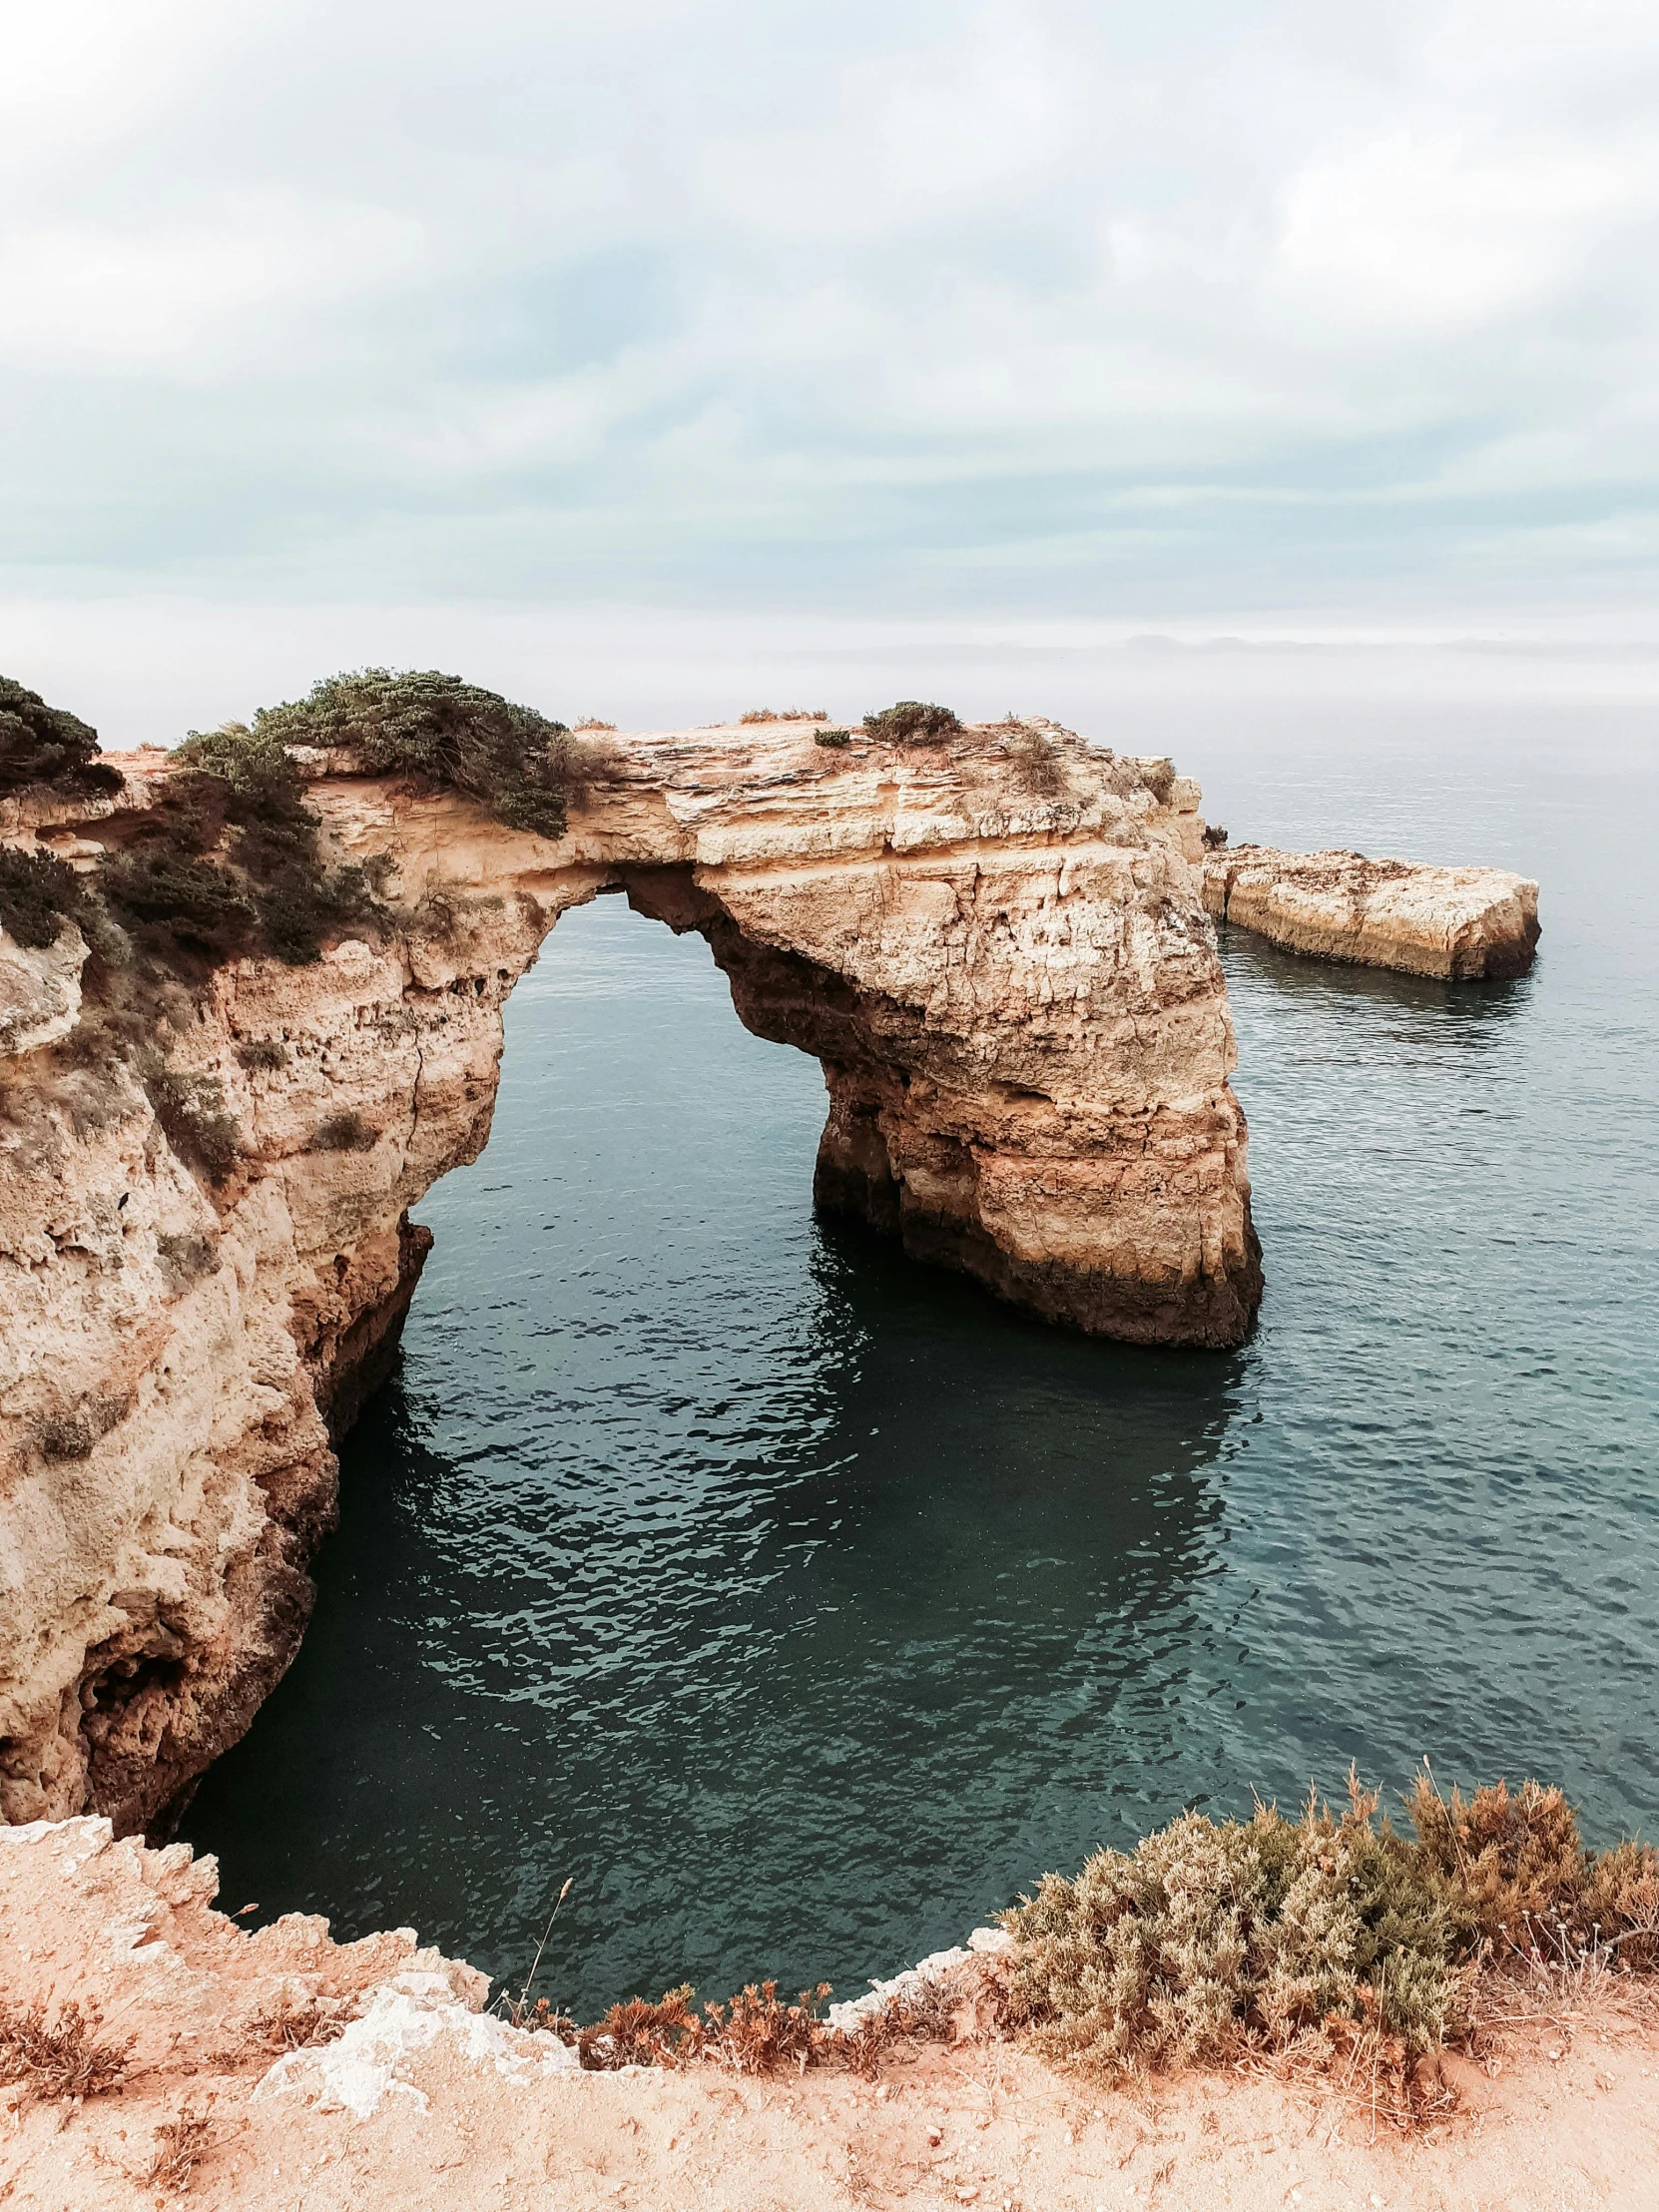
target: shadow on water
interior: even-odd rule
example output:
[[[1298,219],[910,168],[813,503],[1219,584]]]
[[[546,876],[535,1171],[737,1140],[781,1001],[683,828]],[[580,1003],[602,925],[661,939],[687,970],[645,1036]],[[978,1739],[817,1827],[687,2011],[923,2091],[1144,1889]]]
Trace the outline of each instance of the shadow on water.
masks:
[[[560,1918],[564,2000],[591,2009],[628,1990],[692,1979],[711,1992],[765,1972],[851,1988],[916,1948],[951,1940],[1047,1864],[1099,1841],[1102,1741],[1143,1738],[1148,1684],[1181,1669],[1197,1584],[1216,1571],[1224,1514],[1214,1463],[1237,1397],[1237,1361],[1096,1346],[1023,1320],[962,1281],[911,1266],[881,1242],[815,1224],[805,1203],[824,1098],[817,1068],[741,1032],[718,980],[627,918],[604,916],[587,945],[657,977],[621,1022],[607,996],[534,989],[522,1009],[507,1084],[470,1218],[444,1223],[397,1378],[370,1405],[342,1452],[342,1527],[320,1559],[318,1609],[300,1656],[248,1738],[205,1781],[188,1829],[224,1855],[231,1905],[331,1910],[342,1933],[403,1921],[497,1972],[520,1963],[564,1875],[578,1885]],[[1137,1779],[1166,1763],[1170,1805],[1205,1789],[1206,1767],[1174,1713],[1162,1744],[1135,1753]],[[670,1094],[653,1076],[686,1023],[697,1027]],[[587,1021],[596,1053],[561,1049]]]
[[[584,2011],[689,1977],[711,1994],[763,1972],[850,1987],[948,1940],[1045,1869],[1131,1839],[1189,1802],[1245,1811],[1252,1786],[1290,1801],[1348,1769],[1398,1788],[1425,1749],[1448,1780],[1539,1772],[1566,1783],[1597,1842],[1654,1821],[1659,1791],[1659,1523],[1652,1504],[1659,1236],[1651,1201],[1655,943],[1644,871],[1633,801],[1560,808],[1537,778],[1436,780],[1431,765],[1384,781],[1421,799],[1397,845],[1515,857],[1550,884],[1541,961],[1523,984],[1465,986],[1305,962],[1236,931],[1225,942],[1269,1291],[1258,1336],[1236,1356],[1159,1355],[1088,1344],[1022,1321],[966,1284],[816,1224],[807,1199],[826,1100],[815,1064],[744,1033],[700,940],[676,940],[611,899],[566,917],[512,1002],[497,1126],[484,1160],[440,1183],[420,1209],[438,1235],[393,1381],[343,1453],[341,1530],[320,1556],[317,1617],[288,1679],[202,1788],[185,1832],[223,1857],[228,1903],[326,1911],[345,1934],[403,1922],[496,1971],[521,1969],[566,1875],[549,1990]]]
[[[1391,1026],[1402,1039],[1418,1036],[1436,1046],[1466,1044],[1475,1050],[1530,1015],[1538,971],[1518,979],[1453,981],[1297,955],[1250,931],[1222,921],[1218,929],[1232,995],[1257,987],[1278,993],[1288,1008],[1302,1008],[1319,1015],[1352,1015],[1372,1025]]]

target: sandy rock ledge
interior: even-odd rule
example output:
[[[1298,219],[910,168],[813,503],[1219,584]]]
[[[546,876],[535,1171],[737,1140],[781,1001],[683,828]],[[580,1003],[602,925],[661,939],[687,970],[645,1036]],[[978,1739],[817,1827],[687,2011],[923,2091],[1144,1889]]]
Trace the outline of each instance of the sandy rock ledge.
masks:
[[[1247,844],[1208,853],[1202,864],[1203,893],[1208,911],[1298,953],[1449,979],[1510,978],[1530,969],[1539,935],[1537,882],[1493,868],[1435,866],[1339,850],[1302,854]]]
[[[150,2212],[175,2202],[218,2212],[608,2212],[718,2206],[729,2212],[895,2212],[899,2206],[1003,2208],[1003,2212],[1646,2212],[1659,2166],[1659,2031],[1608,2007],[1550,2018],[1460,2075],[1461,2108],[1422,2138],[1372,2129],[1363,2112],[1268,2080],[1196,2074],[1131,2094],[1051,2072],[1019,2046],[968,2029],[955,2044],[925,2043],[870,2082],[840,2071],[756,2079],[725,2072],[582,2074],[562,2047],[479,2013],[484,1977],[419,1946],[407,1930],[335,1945],[322,1922],[293,1915],[250,1936],[213,1908],[214,1862],[113,1838],[107,1822],[85,1819],[0,1831],[0,1982],[11,2005],[97,2005],[103,2035],[132,2043],[125,2088],[77,2104],[0,2090],[0,2201],[17,2212]],[[176,2193],[153,2177],[181,2139],[193,2146],[187,2189]],[[282,2042],[321,2023],[333,2040],[284,2052]]]

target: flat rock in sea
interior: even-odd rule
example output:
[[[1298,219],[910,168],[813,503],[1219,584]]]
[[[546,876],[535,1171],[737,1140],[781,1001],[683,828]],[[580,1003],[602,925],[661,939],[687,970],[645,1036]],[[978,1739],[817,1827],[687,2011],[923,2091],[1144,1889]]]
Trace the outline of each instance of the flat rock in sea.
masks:
[[[1502,978],[1524,974],[1531,966],[1539,933],[1536,882],[1497,868],[1430,865],[1340,850],[1300,853],[1249,844],[1208,853],[1201,866],[1207,910],[1298,953],[1449,979]]]

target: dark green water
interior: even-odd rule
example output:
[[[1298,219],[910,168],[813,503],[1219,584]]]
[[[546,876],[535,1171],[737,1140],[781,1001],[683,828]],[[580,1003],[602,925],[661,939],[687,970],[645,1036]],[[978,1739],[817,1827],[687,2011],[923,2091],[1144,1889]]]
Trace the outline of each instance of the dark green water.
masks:
[[[319,1607],[301,1656],[247,1738],[205,1781],[185,1833],[222,1857],[226,1904],[323,1911],[343,1936],[398,1922],[500,1973],[524,1965],[561,1881],[574,1877],[542,1983],[580,2011],[689,1977],[711,1995],[765,1972],[855,1987],[958,1936],[1037,1874],[1197,1804],[1224,1811],[1341,1783],[1349,1763],[1396,1788],[1426,1750],[1443,1779],[1536,1771],[1568,1784],[1598,1840],[1654,1820],[1659,1801],[1659,1522],[1654,1382],[1656,954],[1650,863],[1658,787],[1642,721],[1605,710],[1587,734],[1544,715],[1320,733],[1179,737],[1218,818],[1263,837],[1519,865],[1543,879],[1546,935],[1535,975],[1519,984],[1457,987],[1295,961],[1237,933],[1226,946],[1269,1287],[1259,1335],[1236,1356],[1158,1355],[1085,1343],[1021,1321],[968,1287],[815,1223],[807,1200],[825,1097],[816,1064],[744,1033],[701,939],[676,940],[611,897],[566,918],[510,1006],[504,1081],[490,1151],[420,1209],[438,1235],[395,1379],[345,1448],[342,1527],[319,1560]]]

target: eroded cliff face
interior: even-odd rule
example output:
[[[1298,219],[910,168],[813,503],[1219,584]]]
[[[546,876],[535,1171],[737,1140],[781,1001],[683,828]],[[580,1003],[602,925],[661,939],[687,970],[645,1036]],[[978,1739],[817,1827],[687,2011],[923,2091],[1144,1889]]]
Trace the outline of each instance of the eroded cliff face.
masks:
[[[815,1195],[1051,1319],[1130,1342],[1230,1346],[1247,1334],[1261,1290],[1225,988],[1198,881],[1198,792],[1160,764],[1113,760],[1054,727],[974,730],[939,748],[818,747],[808,725],[620,739],[614,773],[556,843],[506,830],[464,799],[361,778],[343,756],[309,760],[310,794],[336,857],[390,862],[384,918],[304,967],[242,959],[216,970],[186,1020],[159,1040],[180,1085],[209,1079],[236,1125],[235,1159],[216,1183],[169,1136],[148,1092],[125,1067],[77,1068],[64,1041],[79,1015],[76,946],[5,956],[28,973],[0,1045],[0,1814],[14,1822],[94,1810],[125,1831],[166,1828],[198,1775],[242,1731],[292,1655],[310,1609],[309,1554],[335,1514],[335,1435],[385,1371],[429,1241],[406,1213],[438,1176],[482,1151],[496,1091],[504,1000],[562,911],[611,888],[672,927],[705,934],[748,1027],[821,1058],[830,1100]],[[42,833],[84,862],[100,838],[92,814]],[[142,806],[168,767],[137,759],[116,808]]]

